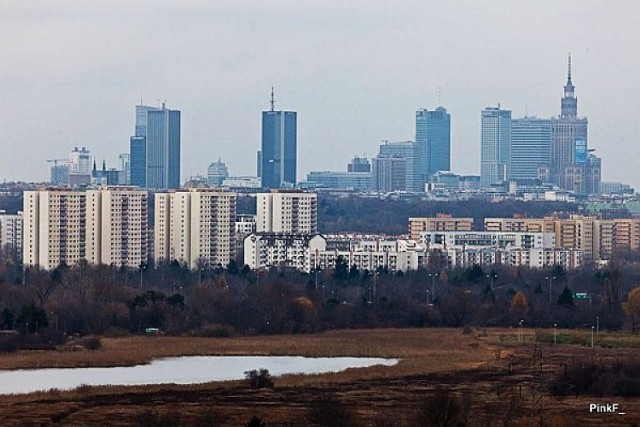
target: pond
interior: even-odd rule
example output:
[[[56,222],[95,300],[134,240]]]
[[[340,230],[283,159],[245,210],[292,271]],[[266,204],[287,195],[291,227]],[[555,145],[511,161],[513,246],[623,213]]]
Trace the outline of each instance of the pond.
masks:
[[[342,371],[349,368],[358,368],[378,365],[391,366],[397,363],[398,359],[346,357],[313,358],[297,356],[187,356],[181,357],[157,359],[148,364],[125,367],[91,368],[59,368],[0,371],[0,394],[18,394],[53,389],[72,389],[84,384],[93,386],[108,385],[185,384],[193,384],[214,381],[236,380],[245,378],[244,371],[265,368],[274,376],[286,374],[312,374]]]

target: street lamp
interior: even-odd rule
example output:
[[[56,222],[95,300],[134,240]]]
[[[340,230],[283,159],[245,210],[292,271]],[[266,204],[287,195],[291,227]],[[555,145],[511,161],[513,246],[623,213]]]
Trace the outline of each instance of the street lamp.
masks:
[[[523,342],[523,329],[522,331],[523,325],[523,321],[525,321],[521,319],[518,326],[519,328],[519,342]]]
[[[434,288],[435,280],[438,276],[439,278],[439,273],[429,273],[428,276],[431,277],[431,301],[433,302],[435,298],[435,286]]]
[[[596,327],[592,326],[591,335],[591,348],[594,348],[594,332],[595,328]]]
[[[597,316],[596,319],[596,335],[599,335],[599,316]]]
[[[549,304],[553,303],[552,302],[552,281],[557,277],[553,276],[548,276],[544,277],[549,281]]]
[[[557,344],[557,325],[558,324],[554,323],[554,345]]]
[[[492,274],[485,276],[490,279],[490,288],[493,292],[494,284],[494,280],[499,276],[494,272],[490,273]]]

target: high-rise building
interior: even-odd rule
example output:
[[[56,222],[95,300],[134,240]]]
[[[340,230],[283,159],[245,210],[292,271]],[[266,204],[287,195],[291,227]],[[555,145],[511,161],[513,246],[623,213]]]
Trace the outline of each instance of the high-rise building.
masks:
[[[275,103],[273,89],[271,95],[271,110],[262,112],[262,135],[260,155],[262,167],[258,171],[261,177],[262,187],[266,189],[288,187],[294,187],[296,183],[297,165],[297,113],[292,111],[275,111]]]
[[[132,136],[130,139],[130,184],[143,188],[146,187],[146,137],[142,136]]]
[[[486,108],[482,111],[481,122],[481,187],[485,188],[491,186],[492,184],[504,181],[509,178],[510,168],[511,122],[511,110],[502,110],[499,105],[497,108],[491,107]]]
[[[217,189],[191,189],[155,194],[154,253],[156,263],[176,261],[187,264],[191,269],[225,267],[235,257],[236,247],[235,227],[236,215],[236,193]]]
[[[418,186],[422,188],[430,176],[438,171],[449,171],[451,166],[451,160],[450,115],[444,107],[438,107],[431,112],[427,109],[423,109],[416,111],[416,143],[421,154],[419,162],[415,167],[416,171],[415,175],[422,183]]]
[[[164,102],[161,108],[140,105],[136,106],[136,120],[134,134],[130,140],[130,179],[132,184],[143,187],[157,189],[180,188],[180,111],[167,109]]]
[[[81,259],[91,263],[133,267],[138,267],[141,262],[146,262],[148,256],[147,191],[128,187],[108,187],[99,190],[75,191],[55,189],[24,191],[23,261],[26,266],[38,266],[44,269],[53,269],[63,263],[69,265],[77,264]]]
[[[374,191],[397,191],[424,192],[424,183],[419,170],[416,175],[416,167],[420,168],[421,162],[423,158],[423,154],[420,147],[413,141],[407,141],[391,142],[385,141],[379,148],[379,153],[377,157],[373,159],[372,168],[372,182]],[[398,175],[403,172],[404,178]]]
[[[259,193],[257,196],[257,207],[256,232],[295,234],[313,234],[317,233],[317,193],[311,193],[282,190],[273,190],[268,193]]]
[[[407,191],[407,169],[413,168],[407,158],[378,156],[372,159],[371,185],[372,191],[383,192]]]
[[[575,95],[575,87],[572,82],[571,67],[571,56],[569,56],[567,78],[561,103],[561,113],[559,117],[551,120],[551,151],[549,171],[549,177],[551,181],[566,190],[581,194],[597,193],[599,189],[601,166],[599,158],[589,153],[588,144],[588,120],[578,116],[577,99]]]
[[[219,158],[217,162],[213,162],[208,166],[207,177],[207,185],[212,186],[222,186],[225,179],[229,177],[229,174],[225,163],[220,160]]]
[[[147,191],[131,187],[109,187],[102,189],[86,191],[86,259],[89,263],[131,267],[135,268],[148,261],[149,252],[148,243],[148,195]]]
[[[511,156],[510,165],[510,179],[520,180],[529,179],[538,179],[539,164],[548,164],[550,160],[551,128],[551,120],[547,119],[541,119],[530,117],[515,119],[511,120],[511,145],[510,152]]]
[[[23,220],[23,215],[21,211],[16,214],[8,214],[4,211],[0,211],[0,250],[11,257],[11,259],[15,262],[22,259]]]
[[[161,110],[151,110],[147,112],[146,157],[147,167],[146,184],[147,188],[162,189],[176,189],[180,187],[180,111],[167,109],[163,103]]]

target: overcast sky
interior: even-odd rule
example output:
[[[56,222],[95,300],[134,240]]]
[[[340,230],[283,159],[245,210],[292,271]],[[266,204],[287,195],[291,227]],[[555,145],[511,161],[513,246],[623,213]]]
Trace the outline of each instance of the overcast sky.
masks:
[[[0,180],[48,180],[48,159],[66,158],[73,146],[87,146],[97,157],[115,168],[118,154],[126,151],[134,126],[134,106],[141,101],[152,106],[165,99],[169,108],[182,111],[182,177],[206,173],[207,164],[221,157],[232,175],[255,175],[255,154],[259,147],[261,111],[267,109],[271,85],[275,87],[277,109],[298,111],[298,179],[304,179],[310,170],[344,170],[352,155],[375,156],[381,140],[414,140],[414,110],[438,107],[440,87],[442,104],[452,116],[452,170],[461,174],[480,174],[480,111],[496,104],[513,111],[513,118],[527,114],[545,118],[559,114],[562,88],[566,80],[567,54],[571,51],[579,114],[589,118],[589,144],[603,160],[603,180],[621,180],[640,188],[640,54],[640,1],[475,1],[337,1],[266,0],[166,1],[0,1]]]

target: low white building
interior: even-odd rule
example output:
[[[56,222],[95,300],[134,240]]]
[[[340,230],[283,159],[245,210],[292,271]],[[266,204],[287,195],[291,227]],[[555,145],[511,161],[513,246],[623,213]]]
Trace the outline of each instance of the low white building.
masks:
[[[244,238],[244,263],[252,269],[262,269],[274,267],[283,267],[296,269],[302,271],[309,272],[313,267],[311,254],[320,253],[326,251],[326,240],[322,235],[269,233],[253,233]]]
[[[481,231],[457,231],[443,232],[439,231],[433,232],[426,231],[420,233],[420,242],[428,247],[435,245],[451,246],[492,247],[501,249],[516,248],[526,249],[535,248],[555,248],[555,233],[531,232],[503,232]]]

